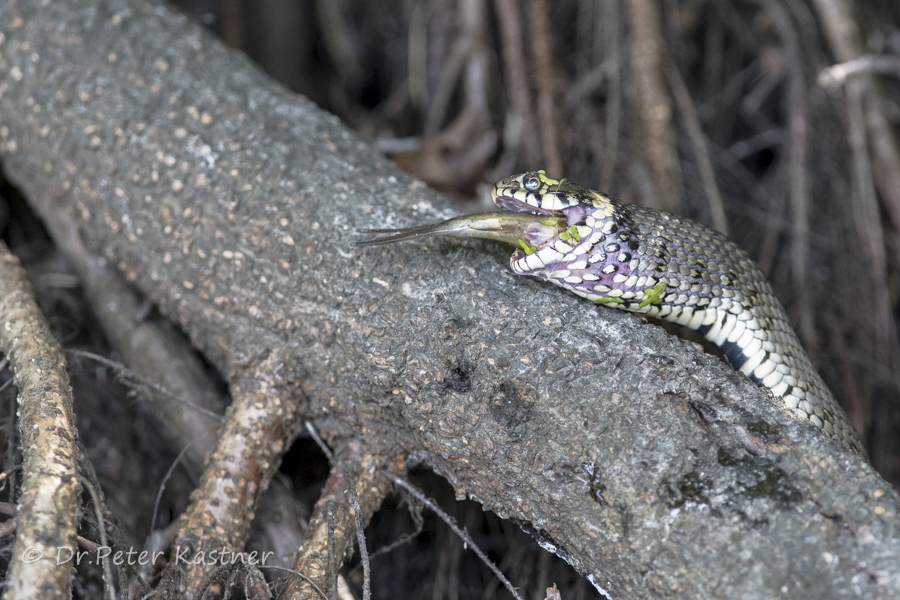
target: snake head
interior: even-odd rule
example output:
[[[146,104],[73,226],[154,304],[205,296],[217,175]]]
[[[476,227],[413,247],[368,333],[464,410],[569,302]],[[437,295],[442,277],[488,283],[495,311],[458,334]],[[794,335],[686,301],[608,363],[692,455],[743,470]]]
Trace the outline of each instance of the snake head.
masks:
[[[565,212],[570,224],[574,224],[580,215],[570,214],[572,208],[583,207],[588,208],[597,206],[597,202],[608,201],[608,199],[598,193],[569,182],[567,179],[555,179],[547,176],[544,170],[523,173],[500,180],[492,188],[492,200],[499,208],[511,212],[544,215],[558,215]]]
[[[528,213],[540,215],[550,215],[560,212],[565,206],[559,200],[552,190],[563,182],[546,176],[545,171],[539,170],[504,178],[493,185],[491,193],[493,202],[503,210],[516,213]]]

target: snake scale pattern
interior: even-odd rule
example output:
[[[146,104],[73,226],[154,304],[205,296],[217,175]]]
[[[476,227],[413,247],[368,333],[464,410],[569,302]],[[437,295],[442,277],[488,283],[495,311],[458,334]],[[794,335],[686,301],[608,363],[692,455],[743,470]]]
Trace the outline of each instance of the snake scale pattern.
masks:
[[[718,232],[699,223],[663,212],[622,203],[598,192],[536,171],[502,179],[492,187],[492,199],[503,212],[452,219],[442,224],[401,230],[372,230],[368,233],[393,233],[391,237],[365,241],[362,245],[397,241],[427,234],[501,238],[519,245],[510,260],[515,273],[543,278],[590,301],[676,323],[696,331],[718,346],[733,367],[773,393],[792,415],[807,419],[848,448],[864,456],[863,446],[842,410],[811,363],[789,323],[785,311],[756,263],[737,245]],[[504,223],[503,233],[486,234],[487,223]]]

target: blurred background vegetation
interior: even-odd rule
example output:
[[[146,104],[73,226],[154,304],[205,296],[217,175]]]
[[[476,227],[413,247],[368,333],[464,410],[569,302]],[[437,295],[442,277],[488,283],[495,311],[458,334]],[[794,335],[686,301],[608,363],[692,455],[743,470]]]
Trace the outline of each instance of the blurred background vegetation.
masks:
[[[462,212],[487,209],[489,184],[506,175],[538,168],[627,201],[683,214],[727,232],[757,260],[774,285],[809,353],[865,440],[874,466],[896,487],[900,481],[900,353],[897,324],[900,289],[900,154],[896,137],[900,126],[900,4],[895,0],[556,0],[179,0],[175,3],[290,88],[335,114],[403,168],[454,198]],[[370,554],[421,527],[418,537],[372,560],[374,598],[506,598],[508,594],[443,525],[398,501],[378,514],[369,529]],[[566,600],[596,597],[596,592],[564,563],[544,552],[514,525],[487,514],[474,502],[455,503],[452,488],[423,470],[415,480],[454,514],[528,598],[543,598],[543,588],[557,581]],[[286,458],[284,469],[297,491],[313,501],[328,467],[313,443],[299,443]],[[89,316],[62,286],[44,297],[72,335]],[[27,265],[50,260],[35,249],[36,228],[22,227],[5,235]],[[358,569],[348,578],[359,585]]]

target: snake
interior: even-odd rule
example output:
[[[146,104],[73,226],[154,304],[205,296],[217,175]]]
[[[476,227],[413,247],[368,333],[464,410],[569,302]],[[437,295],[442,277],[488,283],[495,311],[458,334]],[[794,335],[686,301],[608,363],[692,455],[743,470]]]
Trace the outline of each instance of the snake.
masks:
[[[509,262],[514,273],[542,278],[590,301],[685,326],[717,346],[733,368],[769,390],[785,412],[810,422],[851,451],[865,457],[865,450],[854,428],[805,353],[784,309],[758,265],[738,245],[719,232],[696,221],[655,209],[629,204],[563,179],[553,179],[541,169],[501,179],[491,189],[492,202],[503,212],[490,212],[453,218],[440,223],[401,229],[365,229],[359,231],[376,236],[356,243],[363,246],[391,243],[425,236],[476,237],[498,240],[517,246]]]

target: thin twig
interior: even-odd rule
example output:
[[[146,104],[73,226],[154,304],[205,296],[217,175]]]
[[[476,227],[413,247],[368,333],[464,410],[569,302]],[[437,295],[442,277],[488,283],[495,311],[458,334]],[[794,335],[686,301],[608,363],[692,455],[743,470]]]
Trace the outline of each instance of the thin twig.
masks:
[[[864,108],[864,114],[868,131],[874,182],[881,196],[881,201],[895,228],[900,228],[900,151],[896,136],[891,134],[892,128],[885,112],[885,93],[869,74],[873,72],[890,72],[896,75],[900,74],[900,59],[867,55],[863,54],[862,36],[855,20],[855,3],[830,0],[817,0],[813,3],[817,9],[835,56],[844,65],[836,65],[831,74],[843,75],[843,82],[858,85]],[[857,75],[849,80],[846,75],[852,74]]]
[[[526,55],[521,24],[521,15],[519,9],[519,4],[513,0],[493,0],[497,14],[499,31],[502,42],[502,56],[505,68],[504,86],[509,95],[510,109],[505,127],[511,132],[508,136],[516,146],[516,150],[522,151],[526,168],[537,168],[540,162],[540,156],[538,140],[536,133],[534,112],[525,59]]]
[[[161,498],[167,483],[173,474],[175,469],[181,462],[190,447],[188,443],[182,450],[169,467],[164,477],[159,486],[154,505],[153,515],[151,522],[150,533],[156,530],[156,520],[157,519],[159,506],[161,502]]]
[[[327,446],[318,433],[314,425],[309,421],[305,421],[304,425],[310,435],[328,459],[330,465],[334,466],[334,455],[331,449]]]
[[[334,598],[337,590],[337,583],[339,572],[339,568],[335,548],[335,531],[336,527],[335,518],[335,506],[334,502],[329,500],[326,504],[327,544],[327,561],[328,567],[326,592],[329,598]]]
[[[709,208],[713,226],[722,233],[728,234],[728,224],[723,201],[716,179],[715,173],[709,153],[706,140],[689,91],[677,67],[674,62],[669,61],[666,74],[681,115],[694,152]]]
[[[630,0],[628,4],[630,17],[629,22],[633,41],[631,45],[631,68],[636,85],[636,102],[645,137],[643,148],[651,174],[656,200],[660,208],[673,212],[678,212],[678,203],[674,193],[673,174],[674,156],[671,109],[663,78],[662,60],[663,50],[661,18],[656,0]]]
[[[109,359],[91,352],[75,349],[65,349],[67,354],[95,361],[111,368],[121,383],[133,388],[134,384],[138,384],[192,409],[221,423],[223,416],[216,413],[172,393],[165,388],[139,375],[121,363]]]
[[[502,581],[504,585],[517,600],[522,600],[517,591],[503,574],[475,543],[466,531],[457,526],[454,519],[440,508],[431,500],[421,492],[403,479],[385,470],[381,470],[382,474],[394,483],[408,492],[420,502],[432,510],[466,545],[470,547],[488,568]]]
[[[828,326],[828,335],[832,351],[836,358],[843,385],[843,397],[845,401],[843,404],[853,426],[859,432],[864,432],[870,415],[866,414],[871,407],[864,400],[853,368],[844,333],[838,323],[842,321],[832,314],[830,318],[826,318],[825,322]]]
[[[315,5],[315,13],[324,45],[329,57],[333,62],[340,78],[347,87],[354,88],[361,85],[367,75],[357,59],[346,20],[341,11],[343,4],[332,0],[316,0]]]
[[[313,580],[296,570],[284,567],[273,565],[258,565],[262,569],[267,569],[287,572],[300,579],[308,583],[323,600],[329,600],[328,595],[319,587],[316,584]]]
[[[363,568],[363,600],[370,600],[371,596],[371,580],[369,559],[361,513],[361,509],[359,499],[355,489],[356,485],[356,481],[349,467],[345,465],[344,473],[347,484],[347,492],[350,504],[353,510],[361,563]]]
[[[848,78],[861,74],[869,73],[888,74],[900,78],[900,57],[884,55],[864,55],[852,60],[829,66],[821,71],[817,78],[817,82],[821,87],[832,89],[845,84]]]
[[[0,392],[2,392],[3,391],[13,383],[14,379],[11,375],[10,378],[0,386]]]
[[[422,533],[422,525],[419,524],[416,530],[410,533],[400,535],[395,541],[388,545],[378,549],[369,554],[369,561],[371,562],[375,558],[381,555],[387,554],[399,547],[410,542]],[[362,563],[353,567],[350,572],[352,574],[362,568]]]
[[[411,104],[420,111],[425,111],[428,101],[427,68],[428,56],[427,35],[428,24],[434,11],[434,4],[426,0],[419,0],[414,6],[410,15],[407,38],[408,42],[407,73],[407,83],[406,88]]]
[[[808,125],[806,91],[800,45],[790,19],[782,5],[774,0],[762,0],[765,10],[773,20],[785,50],[788,76],[788,175],[790,202],[792,209],[791,274],[797,306],[798,329],[805,348],[815,361],[818,344],[814,321],[815,312],[812,306],[808,274],[810,270],[809,251],[810,190],[808,180],[807,150],[808,146]]]
[[[95,515],[100,538],[100,542],[101,548],[110,548],[109,543],[107,538],[101,500],[92,483],[87,479],[78,473],[76,476],[82,484],[83,488],[87,490],[91,497],[94,505]],[[103,554],[102,560],[104,576],[106,583],[105,587],[110,600],[116,600],[116,593],[112,570],[108,552]]]
[[[431,96],[423,130],[424,137],[432,137],[437,135],[446,119],[454,93],[467,61],[471,48],[466,39],[456,39],[452,45],[443,63],[442,69],[434,92]]]
[[[621,73],[621,55],[619,29],[619,2],[608,2],[602,4],[605,14],[604,40],[606,59],[609,63],[608,104],[605,123],[606,127],[604,151],[602,156],[601,177],[601,184],[607,188],[612,186],[618,160],[622,98]]]
[[[854,78],[845,78],[844,95],[858,94],[860,99],[852,101],[861,103],[864,107],[864,121],[868,127],[873,179],[881,194],[883,204],[894,226],[900,229],[900,150],[897,146],[896,137],[891,135],[891,127],[882,107],[881,92],[865,72],[861,72]],[[833,52],[837,60],[847,64],[864,58],[862,37],[855,16],[855,3],[839,0],[814,0],[813,4],[817,11]]]
[[[538,115],[540,126],[544,159],[548,172],[562,177],[564,167],[559,146],[556,116],[555,93],[556,70],[554,64],[552,37],[550,33],[550,18],[547,0],[529,0],[529,23],[533,40],[533,53],[535,64],[535,74],[537,87]]]

